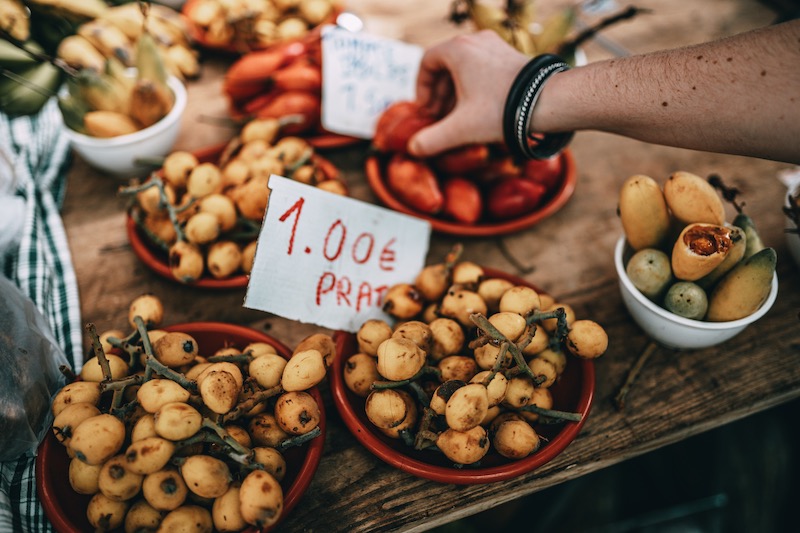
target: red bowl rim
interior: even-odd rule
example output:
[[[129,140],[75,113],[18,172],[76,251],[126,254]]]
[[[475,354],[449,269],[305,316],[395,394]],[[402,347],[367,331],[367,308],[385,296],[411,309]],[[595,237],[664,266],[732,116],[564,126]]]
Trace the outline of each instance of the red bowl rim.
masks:
[[[135,254],[146,266],[158,275],[164,278],[189,287],[218,290],[237,289],[247,287],[250,277],[244,273],[225,278],[217,279],[210,276],[205,272],[202,277],[191,283],[183,283],[173,276],[168,263],[165,259],[166,253],[158,248],[154,243],[148,243],[147,238],[137,224],[130,211],[127,211],[126,230],[128,239]],[[191,152],[200,162],[216,161],[229,143],[221,143],[199,149]],[[329,160],[315,153],[313,157],[324,169],[330,179],[338,179],[340,172]],[[155,173],[160,173],[162,169],[158,169]]]
[[[291,511],[298,503],[308,488],[315,474],[323,454],[326,431],[326,418],[323,400],[318,388],[314,387],[307,391],[315,400],[320,408],[319,435],[305,444],[307,450],[302,464],[293,483],[284,494],[284,506],[279,522],[261,530],[251,527],[243,533],[265,533],[274,529]],[[48,431],[38,449],[35,464],[35,479],[38,497],[47,517],[59,532],[81,533],[79,529],[65,519],[63,508],[49,485],[45,481],[49,455],[61,445],[56,441],[52,431]],[[204,321],[202,322],[181,323],[163,327],[167,331],[180,331],[191,335],[200,332],[207,333],[211,332],[246,339],[250,342],[265,342],[273,346],[280,355],[289,360],[293,351],[280,341],[260,331],[244,326],[222,322]]]
[[[534,225],[552,215],[564,206],[574,193],[577,180],[577,169],[574,157],[570,149],[566,149],[559,156],[563,162],[563,178],[560,186],[548,202],[536,210],[523,216],[514,219],[492,223],[464,224],[421,213],[410,208],[397,199],[388,188],[384,180],[381,162],[376,155],[367,157],[365,171],[368,183],[373,191],[382,203],[392,209],[430,222],[434,231],[451,235],[467,237],[482,237],[503,235],[516,232]]]
[[[444,467],[424,462],[397,451],[375,435],[375,430],[362,423],[347,395],[347,389],[341,376],[343,369],[343,346],[348,336],[353,334],[337,330],[333,335],[337,345],[337,354],[330,372],[330,388],[335,407],[348,428],[358,441],[385,463],[418,477],[442,483],[453,484],[482,484],[503,481],[528,473],[550,461],[563,451],[576,437],[586,421],[593,401],[595,385],[595,373],[593,360],[572,358],[569,363],[579,365],[582,384],[577,411],[582,414],[580,422],[564,422],[563,427],[556,436],[538,451],[525,458],[498,466],[471,468]],[[483,267],[487,277],[502,277],[518,285],[525,285],[540,291],[537,287],[523,279],[491,268]]]

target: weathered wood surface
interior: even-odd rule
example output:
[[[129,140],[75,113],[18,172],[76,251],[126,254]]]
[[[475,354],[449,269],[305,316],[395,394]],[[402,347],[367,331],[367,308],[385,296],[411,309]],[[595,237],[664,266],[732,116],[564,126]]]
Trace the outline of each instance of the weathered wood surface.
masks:
[[[579,316],[595,319],[606,327],[611,340],[607,354],[596,362],[596,394],[591,414],[578,438],[559,456],[536,471],[511,481],[481,486],[444,485],[412,477],[381,462],[359,444],[342,423],[323,386],[329,423],[324,457],[308,492],[280,529],[287,531],[419,531],[466,516],[647,452],[800,396],[800,274],[785,246],[781,207],[785,192],[775,174],[790,165],[754,159],[660,147],[604,134],[581,132],[571,145],[580,171],[575,195],[559,213],[534,227],[508,237],[466,240],[464,258],[520,275],[571,305]],[[774,306],[761,320],[733,340],[714,348],[687,353],[658,348],[642,371],[622,412],[616,410],[612,401],[628,370],[649,341],[627,314],[619,294],[611,254],[622,229],[615,212],[618,187],[631,174],[644,173],[660,180],[679,168],[704,176],[715,172],[740,189],[766,243],[778,249],[779,294]],[[241,307],[245,291],[204,292],[161,279],[144,267],[132,253],[125,234],[124,200],[115,195],[120,182],[98,174],[75,157],[63,214],[79,283],[83,321],[95,323],[100,331],[125,323],[128,303],[140,293],[153,292],[164,299],[170,323],[200,320],[215,320],[248,325],[266,331],[290,345],[320,329]],[[775,15],[757,2],[644,2],[636,5],[653,7],[655,13],[604,33],[627,50],[638,52],[687,44],[765,24]],[[202,79],[190,85],[190,103],[176,148],[195,149],[225,140],[232,131],[205,122],[203,116],[225,116],[226,108],[220,89],[227,58],[207,57]],[[453,32],[441,6],[411,12],[405,2],[351,2],[358,13],[395,36],[428,45]],[[363,175],[364,145],[327,154],[341,169],[354,197],[375,201]],[[441,259],[457,239],[435,234],[430,253],[431,261]],[[590,60],[608,57],[608,52],[595,43],[586,47]],[[391,16],[391,5],[403,5],[402,16]]]

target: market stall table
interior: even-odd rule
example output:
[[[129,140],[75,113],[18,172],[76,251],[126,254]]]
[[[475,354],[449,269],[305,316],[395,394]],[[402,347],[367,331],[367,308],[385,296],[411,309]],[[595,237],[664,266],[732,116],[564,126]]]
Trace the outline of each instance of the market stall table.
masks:
[[[380,461],[359,444],[340,420],[323,384],[329,421],[324,456],[309,491],[280,528],[286,531],[419,531],[482,511],[620,462],[800,397],[800,327],[800,275],[785,246],[783,204],[786,190],[775,175],[789,164],[656,146],[606,134],[580,132],[571,145],[579,170],[575,195],[558,213],[533,227],[501,238],[465,239],[434,235],[428,260],[440,260],[457,241],[466,245],[463,258],[521,276],[571,305],[579,316],[591,318],[605,326],[611,340],[607,353],[596,362],[596,391],[593,407],[579,436],[560,455],[534,472],[504,482],[485,485],[449,485],[415,478]],[[621,411],[612,402],[628,371],[650,342],[627,313],[620,296],[613,261],[613,247],[622,230],[616,211],[619,186],[629,175],[642,173],[661,181],[677,169],[705,176],[718,173],[728,185],[739,187],[749,215],[755,220],[766,244],[777,249],[779,288],[777,300],[766,316],[731,341],[716,347],[686,353],[657,347],[642,370]],[[167,281],[146,268],[132,252],[125,233],[125,201],[116,194],[121,182],[95,172],[77,157],[72,166],[63,214],[79,284],[83,322],[93,322],[100,332],[126,322],[128,302],[142,293],[155,293],[164,300],[167,323],[208,320],[250,325],[292,345],[320,328],[243,308],[244,289],[209,292]],[[672,2],[667,9],[657,2],[640,2],[640,7],[653,7],[657,13],[609,30],[605,35],[626,49],[639,52],[697,42],[769,23],[775,14],[758,2]],[[227,107],[221,92],[221,77],[230,58],[207,55],[201,80],[189,84],[189,105],[176,149],[198,149],[227,139],[235,132],[211,119],[226,116]],[[365,144],[325,153],[340,169],[353,197],[377,203],[364,179]],[[428,25],[433,33],[415,37],[423,45],[436,41],[436,28],[453,33],[445,21]],[[590,61],[609,57],[609,52],[594,42],[586,47]],[[674,28],[696,28],[691,35]]]

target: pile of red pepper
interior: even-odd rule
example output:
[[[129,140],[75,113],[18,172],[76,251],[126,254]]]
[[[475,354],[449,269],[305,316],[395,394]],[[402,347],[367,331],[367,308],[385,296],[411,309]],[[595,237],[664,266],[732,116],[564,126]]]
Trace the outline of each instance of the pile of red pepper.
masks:
[[[377,121],[373,147],[387,158],[384,174],[388,189],[405,205],[416,212],[466,224],[492,223],[517,218],[535,211],[557,192],[563,180],[563,159],[558,156],[545,160],[515,162],[502,144],[474,144],[462,146],[426,159],[415,158],[408,153],[407,144],[412,135],[434,121],[416,103],[404,101],[395,103],[388,107]]]

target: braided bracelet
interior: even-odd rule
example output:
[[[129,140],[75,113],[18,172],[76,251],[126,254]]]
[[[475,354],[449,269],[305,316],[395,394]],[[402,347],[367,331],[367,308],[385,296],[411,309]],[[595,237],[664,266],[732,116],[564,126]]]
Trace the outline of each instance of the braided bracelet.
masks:
[[[535,57],[523,67],[512,84],[505,103],[503,119],[503,132],[505,141],[513,155],[519,158],[536,159],[545,159],[556,155],[568,145],[575,132],[547,134],[528,134],[532,111],[546,82],[552,75],[570,69],[569,65],[560,57],[552,54],[544,54]]]

